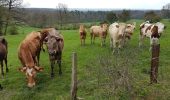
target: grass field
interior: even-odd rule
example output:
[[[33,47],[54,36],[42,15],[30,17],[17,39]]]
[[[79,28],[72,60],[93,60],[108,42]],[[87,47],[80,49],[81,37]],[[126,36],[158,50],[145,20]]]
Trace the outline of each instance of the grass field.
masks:
[[[139,24],[143,21],[139,20],[132,20],[137,22],[137,27],[132,38],[123,50],[121,50],[120,55],[112,55],[109,46],[109,37],[107,37],[106,47],[100,47],[100,40],[96,39],[94,46],[90,44],[90,37],[88,33],[85,47],[80,46],[80,42],[79,37],[78,30],[63,30],[61,31],[64,37],[65,43],[63,54],[62,68],[63,74],[61,77],[58,74],[58,66],[55,67],[55,75],[54,79],[50,78],[50,65],[47,52],[41,52],[40,65],[44,67],[44,71],[37,74],[37,84],[33,89],[27,88],[26,83],[25,75],[17,70],[21,65],[18,59],[17,54],[17,50],[19,43],[23,40],[27,33],[38,29],[27,27],[21,27],[20,30],[21,34],[17,35],[7,35],[6,38],[9,44],[8,63],[9,69],[9,73],[5,74],[5,77],[0,79],[0,82],[4,88],[3,91],[0,91],[0,100],[65,100],[69,99],[71,82],[71,56],[72,52],[77,52],[78,56],[78,96],[87,100],[112,100],[116,99],[127,100],[135,99],[160,100],[166,100],[170,98],[170,62],[170,24],[167,20],[163,20],[167,27],[162,36],[160,40],[161,47],[160,54],[160,62],[159,71],[158,84],[149,85],[150,78],[149,74],[150,66],[150,59],[151,55],[149,51],[149,39],[145,39],[143,48],[138,48]],[[122,86],[116,90],[115,89],[116,93],[111,94],[107,94],[109,90],[106,92],[100,84],[103,80],[108,80],[108,78],[103,76],[104,70],[99,70],[108,65],[103,65],[98,61],[102,59],[108,60],[114,63],[123,62],[127,61],[128,72],[130,76],[129,81],[131,86],[131,90],[127,90]],[[118,62],[115,61],[118,60]],[[122,68],[116,68],[121,69]]]

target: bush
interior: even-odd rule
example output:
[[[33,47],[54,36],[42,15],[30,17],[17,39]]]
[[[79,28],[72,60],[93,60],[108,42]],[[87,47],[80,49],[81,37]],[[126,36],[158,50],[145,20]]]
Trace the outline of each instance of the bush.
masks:
[[[10,27],[9,32],[11,35],[17,35],[18,33],[18,28],[14,25]]]

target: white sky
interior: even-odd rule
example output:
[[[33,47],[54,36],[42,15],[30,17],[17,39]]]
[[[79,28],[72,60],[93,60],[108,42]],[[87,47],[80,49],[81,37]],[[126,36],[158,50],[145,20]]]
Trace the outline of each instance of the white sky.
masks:
[[[104,8],[107,9],[105,8],[118,9],[161,9],[165,4],[170,3],[170,0],[23,0],[25,6],[31,8],[29,7],[38,8],[57,8],[55,7],[59,4],[57,3],[63,3],[67,5],[69,9],[70,8],[85,8],[89,9],[94,8],[100,8],[100,9]]]

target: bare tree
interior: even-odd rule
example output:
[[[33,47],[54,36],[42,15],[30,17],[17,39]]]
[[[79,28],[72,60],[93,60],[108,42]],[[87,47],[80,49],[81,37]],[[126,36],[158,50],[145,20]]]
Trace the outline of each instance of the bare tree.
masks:
[[[68,9],[66,4],[59,3],[57,7],[58,16],[59,20],[60,27],[62,28],[63,24],[65,24],[67,22],[68,14]]]
[[[164,7],[163,5],[162,12],[162,13],[165,18],[169,18],[170,20],[170,3],[166,4]]]
[[[7,7],[6,20],[5,24],[5,28],[4,35],[6,35],[8,26],[9,26],[9,24],[14,17],[16,10],[17,7],[18,9],[21,5],[23,1],[24,0],[3,0],[2,4],[6,7]]]

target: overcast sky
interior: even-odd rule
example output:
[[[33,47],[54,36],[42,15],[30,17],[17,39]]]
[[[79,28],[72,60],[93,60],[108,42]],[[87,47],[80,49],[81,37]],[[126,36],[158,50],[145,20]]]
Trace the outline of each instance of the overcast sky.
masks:
[[[55,7],[59,4],[57,3],[63,3],[67,5],[69,9],[70,8],[85,8],[89,9],[98,8],[103,9],[101,8],[118,9],[161,9],[163,5],[168,4],[166,3],[170,3],[170,0],[22,0],[24,1],[24,5],[27,7],[32,8],[30,7],[37,8],[57,8]]]

